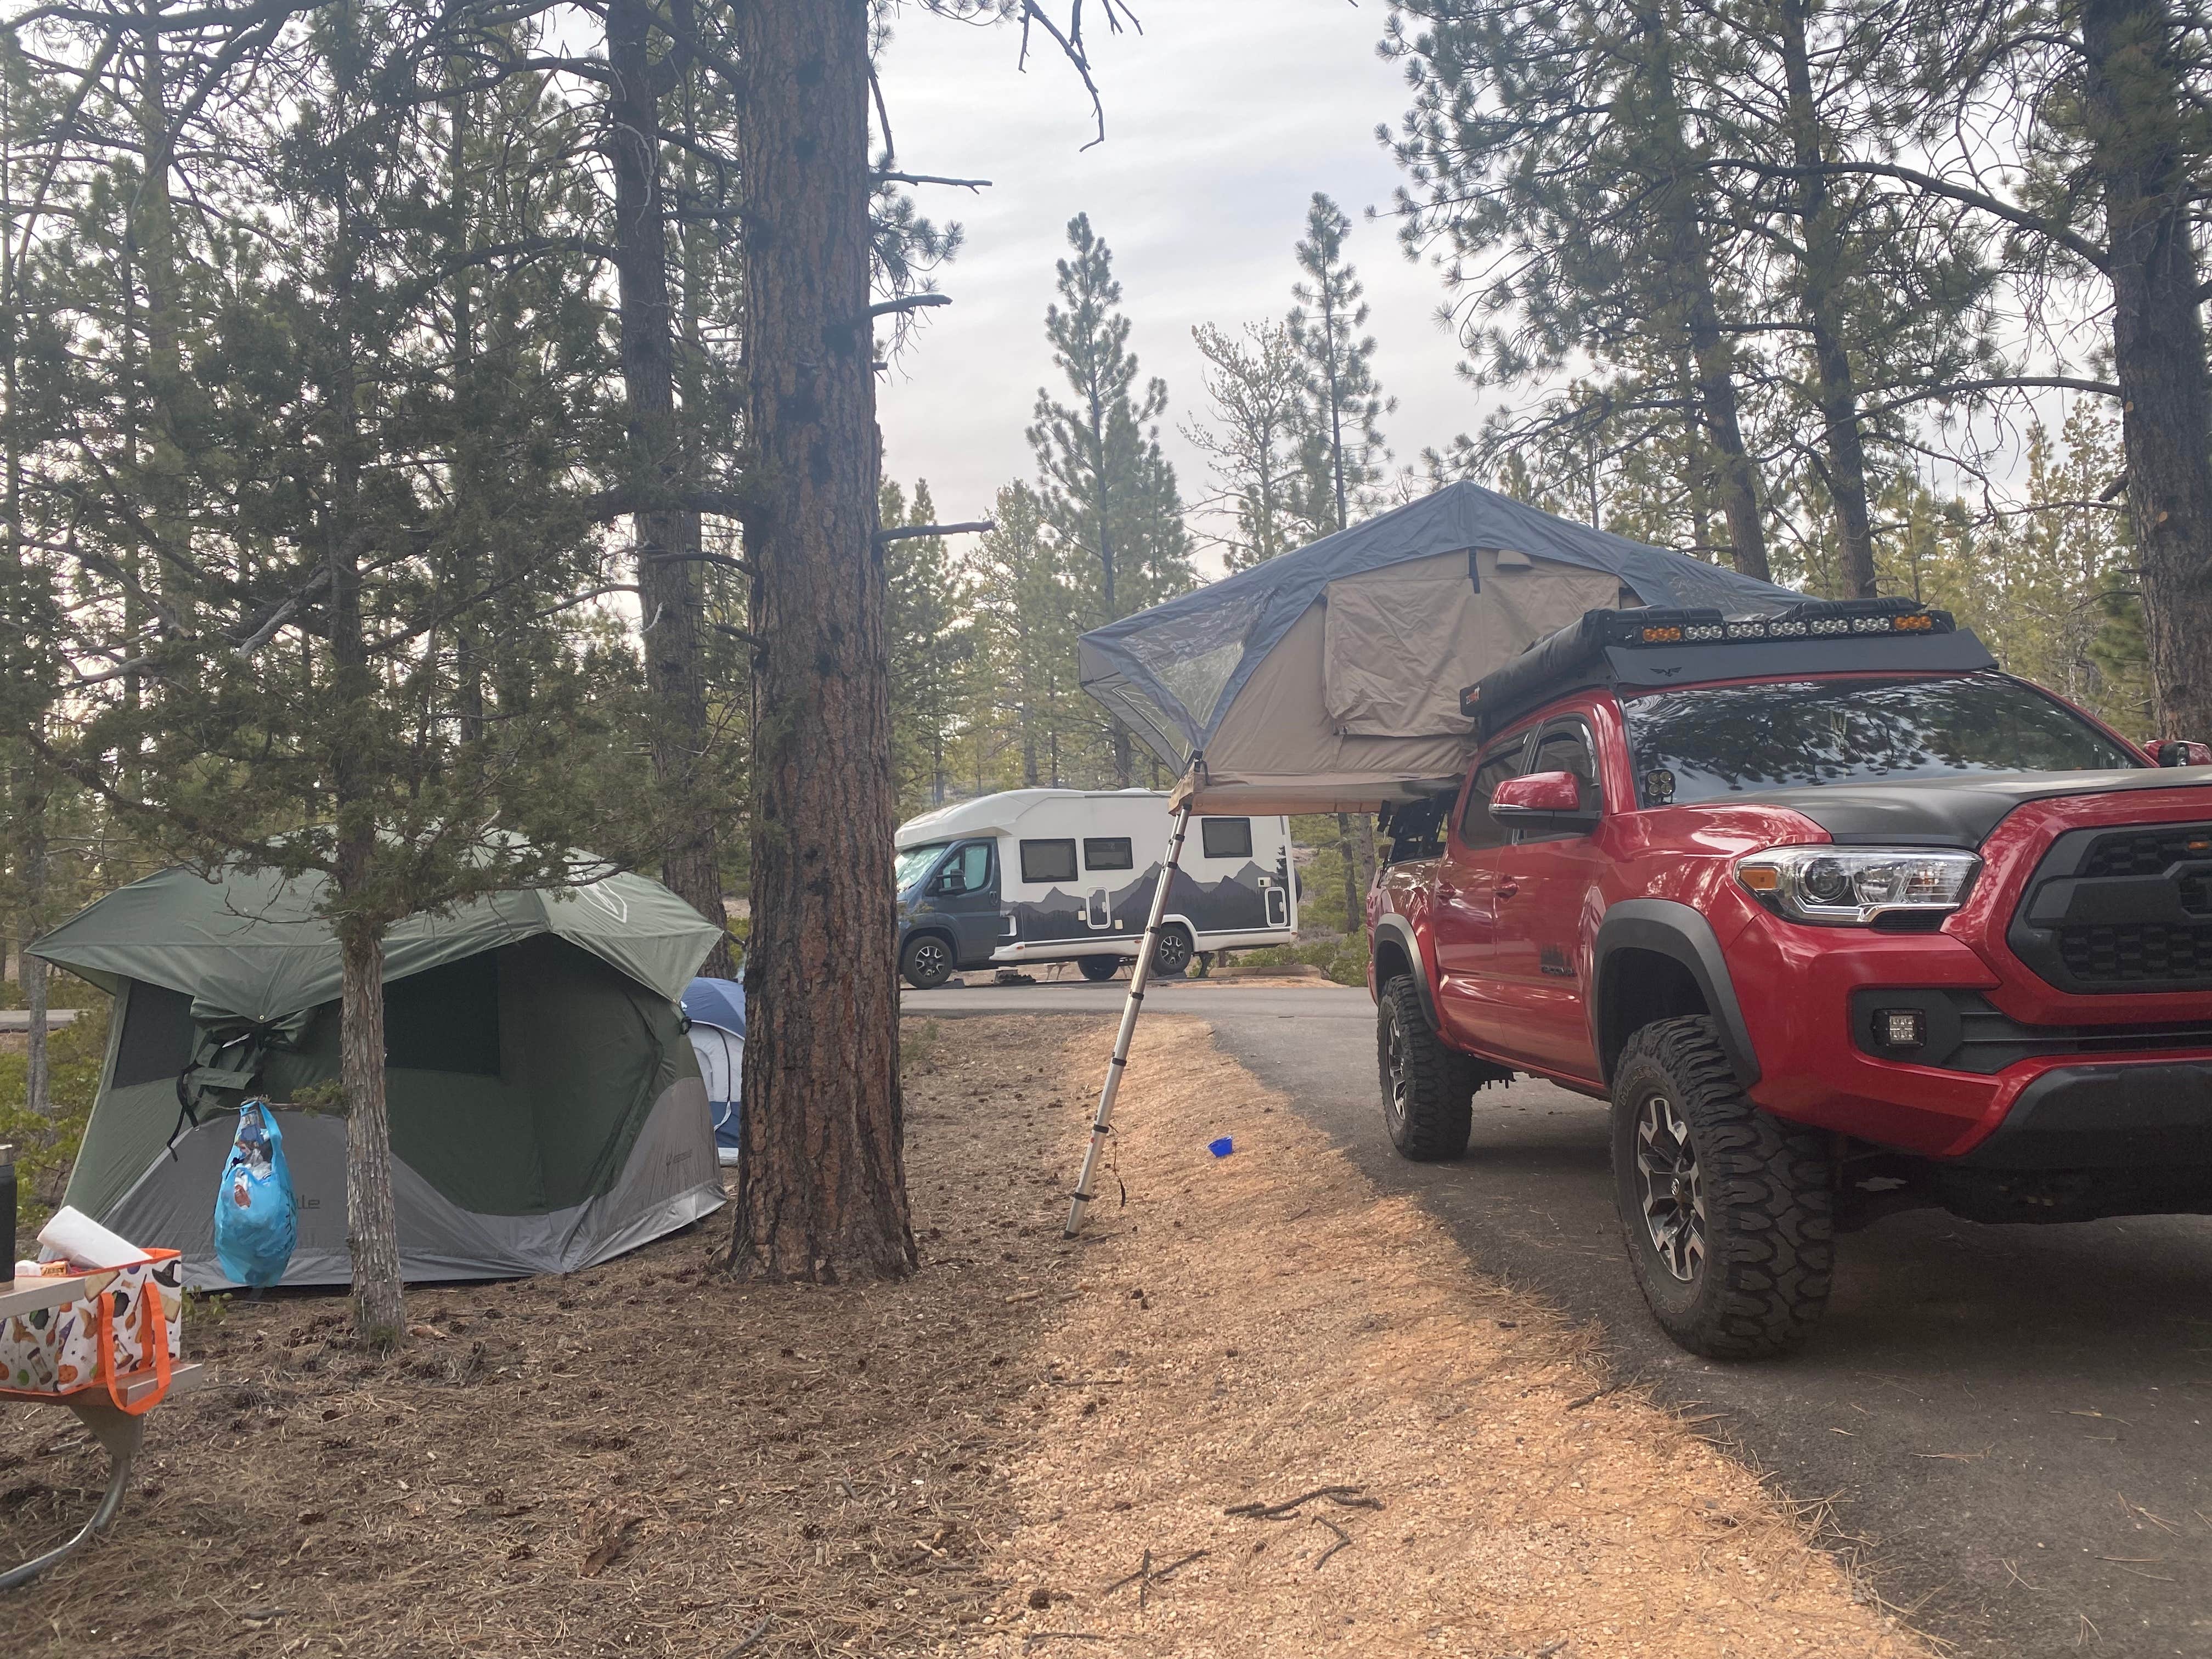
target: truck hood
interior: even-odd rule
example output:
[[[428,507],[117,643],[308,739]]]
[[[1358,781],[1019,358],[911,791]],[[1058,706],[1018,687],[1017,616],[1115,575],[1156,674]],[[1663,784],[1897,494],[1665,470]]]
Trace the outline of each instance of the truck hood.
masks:
[[[2008,815],[2026,803],[2063,797],[2212,787],[2212,767],[2066,772],[1973,773],[1950,778],[1917,778],[1891,782],[1802,786],[1729,795],[1709,805],[1773,806],[1793,811],[1815,823],[1838,844],[1978,847]]]

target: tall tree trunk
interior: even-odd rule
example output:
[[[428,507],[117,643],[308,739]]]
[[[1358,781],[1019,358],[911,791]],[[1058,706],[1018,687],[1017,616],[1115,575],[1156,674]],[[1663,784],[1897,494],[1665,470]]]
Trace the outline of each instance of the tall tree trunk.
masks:
[[[2113,293],[2113,368],[2122,395],[2122,433],[2130,520],[2141,565],[2160,733],[2202,740],[2212,729],[2212,403],[2191,222],[2191,179],[2181,159],[2186,98],[2172,50],[2169,22],[2160,0],[2084,0],[2080,27],[2087,64],[2085,123],[2105,210],[2108,273]]]
[[[404,1299],[391,1170],[389,1121],[386,1103],[381,933],[373,923],[341,922],[342,982],[340,1019],[341,1073],[348,1121],[347,1209],[349,1248],[352,1264],[356,1329],[365,1340],[385,1346],[398,1345],[405,1335]],[[358,857],[364,850],[356,847],[341,857]]]
[[[1702,422],[1715,457],[1716,482],[1735,565],[1739,572],[1762,580],[1771,579],[1754,466],[1742,437],[1735,381],[1736,353],[1722,327],[1707,238],[1710,225],[1702,179],[1686,144],[1668,25],[1656,9],[1639,11],[1656,143],[1670,170],[1657,180],[1657,208],[1668,243],[1674,322],[1688,349]]]
[[[178,404],[185,388],[179,325],[181,304],[170,175],[173,159],[162,38],[156,25],[164,0],[144,0],[140,97],[137,110],[143,172],[128,222],[145,295],[143,320],[149,447],[143,476],[144,517],[155,559],[152,578],[176,625],[190,626],[188,599],[179,573],[164,553],[182,550],[190,536],[184,513],[185,459]]]
[[[669,798],[675,821],[663,858],[663,882],[718,927],[726,927],[715,812],[708,777],[713,738],[708,719],[702,649],[699,514],[671,504],[686,481],[680,428],[675,414],[674,320],[669,289],[666,205],[662,179],[660,88],[665,66],[653,62],[649,49],[654,8],[645,0],[611,0],[605,15],[611,89],[605,145],[614,180],[620,357],[625,387],[632,486],[648,501],[633,518],[647,679],[658,716],[650,738],[657,779]],[[726,937],[708,957],[702,972],[727,978],[734,969]]]
[[[1806,0],[1782,0],[1778,14],[1787,92],[1787,115],[1795,164],[1801,171],[1797,191],[1801,246],[1801,302],[1814,361],[1815,400],[1823,421],[1827,450],[1826,483],[1837,514],[1847,597],[1872,598],[1876,591],[1875,548],[1854,374],[1844,341],[1844,301],[1840,289],[1844,250],[1825,171],[1825,146],[1810,76]]]
[[[1344,866],[1343,877],[1346,904],[1346,934],[1365,933],[1364,896],[1372,879],[1373,848],[1357,816],[1340,811],[1336,816],[1340,848]]]
[[[910,1273],[916,1261],[903,1176],[893,897],[884,875],[894,860],[885,566],[877,532],[879,467],[869,304],[869,0],[754,0],[738,12],[741,60],[753,76],[739,158],[749,197],[744,329],[748,355],[750,434],[757,471],[743,526],[753,573],[751,620],[760,720],[752,762],[752,933],[745,969],[748,1004],[744,1139],[731,1261],[738,1272],[816,1281]]]
[[[357,426],[358,381],[355,355],[362,328],[351,303],[359,286],[358,252],[347,205],[341,200],[330,285],[343,329],[323,373],[331,471],[330,497],[322,526],[329,580],[327,617],[333,698],[338,705],[326,759],[336,818],[333,923],[343,956],[340,1020],[341,1077],[348,1111],[348,1226],[356,1332],[372,1342],[394,1345],[404,1339],[404,1297],[392,1187],[382,991],[382,939],[387,920],[360,908],[374,882],[380,781],[372,750],[377,686],[362,607],[361,539],[356,510],[364,447]]]
[[[22,900],[19,931],[21,944],[27,947],[44,931],[48,870],[47,792],[42,765],[34,758],[26,767],[27,783],[21,803],[23,822],[21,826]],[[48,1048],[48,964],[24,951],[20,960],[20,973],[28,1017],[26,1105],[31,1112],[44,1115],[52,1110]]]

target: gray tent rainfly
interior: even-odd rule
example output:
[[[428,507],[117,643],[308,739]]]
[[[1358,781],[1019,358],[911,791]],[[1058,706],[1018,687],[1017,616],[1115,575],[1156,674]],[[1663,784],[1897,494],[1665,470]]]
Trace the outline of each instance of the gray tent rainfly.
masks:
[[[1084,635],[1079,647],[1080,683],[1180,773],[1199,812],[1370,811],[1462,772],[1474,727],[1459,712],[1459,691],[1589,610],[1621,605],[1711,606],[1732,615],[1770,614],[1803,597],[1693,558],[1561,519],[1464,482],[1165,604]]]
[[[1449,787],[1463,774],[1478,734],[1460,710],[1460,691],[1589,610],[1650,605],[1714,608],[1731,616],[1771,615],[1803,596],[1717,566],[1559,518],[1469,483],[1461,483],[1165,604],[1082,635],[1078,646],[1080,683],[1182,775],[1170,842],[1065,1231],[1073,1236],[1088,1202],[1143,997],[1164,902],[1190,814],[1367,811]]]
[[[403,1273],[410,1281],[568,1271],[591,1265],[697,1219],[722,1204],[705,1093],[677,1002],[719,931],[666,889],[641,876],[617,873],[572,891],[492,893],[443,915],[410,916],[387,936],[385,980],[388,1102]],[[216,879],[175,867],[112,893],[36,943],[32,952],[107,988],[117,1000],[99,1091],[67,1192],[68,1201],[135,1242],[182,1250],[188,1284],[208,1288],[225,1282],[212,1250],[213,1203],[239,1101],[251,1091],[276,1101],[301,1211],[299,1242],[284,1284],[348,1283],[344,1117],[285,1104],[338,1076],[339,947],[319,910],[325,878],[230,869]],[[190,1099],[198,1126],[179,1115]]]

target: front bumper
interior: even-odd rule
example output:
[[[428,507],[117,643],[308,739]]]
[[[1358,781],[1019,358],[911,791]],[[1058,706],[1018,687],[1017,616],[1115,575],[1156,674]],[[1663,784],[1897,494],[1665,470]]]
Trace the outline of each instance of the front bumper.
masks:
[[[2195,1048],[2161,1042],[2151,1052],[2117,1052],[2105,1041],[2093,1053],[2045,1053],[1983,1073],[1917,1063],[1869,1054],[1854,1032],[1854,1007],[1885,1000],[1877,992],[1903,989],[1974,993],[2001,1006],[2009,1000],[1996,972],[1966,941],[1948,933],[1905,934],[1802,927],[1758,914],[1724,947],[1762,1078],[1749,1091],[1755,1103],[1779,1117],[1924,1158],[1978,1160],[2003,1169],[2145,1169],[2163,1163],[2212,1164],[2212,1041]]]

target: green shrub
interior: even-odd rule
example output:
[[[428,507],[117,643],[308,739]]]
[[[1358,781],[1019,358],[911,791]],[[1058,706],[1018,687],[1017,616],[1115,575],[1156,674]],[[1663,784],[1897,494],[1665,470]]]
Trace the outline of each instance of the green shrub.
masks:
[[[19,1239],[33,1235],[58,1203],[91,1111],[106,1046],[111,1003],[103,996],[81,1012],[73,1024],[51,1030],[48,1040],[52,1115],[34,1115],[27,1108],[27,1055],[19,1050],[0,1053],[0,1143],[15,1145],[20,1193]]]
[[[1276,965],[1298,963],[1318,968],[1334,981],[1345,985],[1364,986],[1369,956],[1364,935],[1351,934],[1340,937],[1237,951],[1236,959],[1238,965]]]

